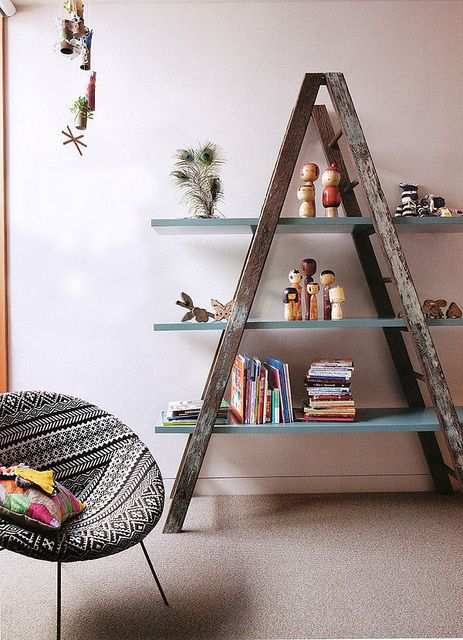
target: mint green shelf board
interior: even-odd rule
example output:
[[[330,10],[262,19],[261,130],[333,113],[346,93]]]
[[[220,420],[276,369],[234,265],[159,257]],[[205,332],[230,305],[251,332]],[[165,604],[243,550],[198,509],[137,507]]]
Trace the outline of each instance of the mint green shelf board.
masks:
[[[259,218],[245,217],[232,218],[195,219],[189,218],[167,219],[152,219],[151,225],[159,234],[168,235],[214,234],[248,234],[253,232],[257,225]],[[322,217],[310,218],[291,218],[279,218],[276,234],[310,233],[351,233],[354,229],[363,228],[367,229],[372,223],[370,217],[349,217],[327,218]],[[419,218],[406,217],[393,219],[398,228],[407,232],[426,232],[431,233],[452,231],[463,232],[463,217],[441,218]]]
[[[391,327],[406,328],[406,321],[400,318],[356,318],[354,319],[346,319],[335,321],[329,320],[307,321],[249,320],[246,324],[246,329],[295,329],[297,330],[306,329],[375,328]],[[224,321],[203,323],[199,323],[194,320],[189,322],[157,323],[153,325],[154,331],[217,331],[224,330],[228,324]],[[442,319],[438,320],[428,319],[428,325],[437,327],[450,326],[458,327],[463,326],[463,318],[458,319]]]
[[[356,421],[352,423],[333,422],[319,423],[295,422],[284,424],[243,425],[218,425],[213,428],[213,433],[218,434],[287,434],[310,433],[369,432],[399,432],[440,431],[434,408],[369,408],[367,409],[358,409]],[[171,426],[155,425],[155,433],[184,434],[193,433],[194,426]],[[460,421],[463,419],[463,407],[456,407]]]

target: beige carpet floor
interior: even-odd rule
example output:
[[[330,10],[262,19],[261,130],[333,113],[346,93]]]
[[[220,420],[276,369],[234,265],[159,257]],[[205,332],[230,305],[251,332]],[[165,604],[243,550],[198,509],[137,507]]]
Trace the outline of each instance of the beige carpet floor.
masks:
[[[235,640],[319,638],[463,637],[463,496],[442,497],[429,494],[322,495],[210,497],[194,499],[186,523],[186,531],[179,535],[162,535],[162,522],[145,542],[172,606],[164,607],[139,546],[112,558],[63,566],[63,640],[160,640]],[[26,559],[4,550],[0,555],[1,587],[1,640],[47,640],[55,637],[55,565]]]

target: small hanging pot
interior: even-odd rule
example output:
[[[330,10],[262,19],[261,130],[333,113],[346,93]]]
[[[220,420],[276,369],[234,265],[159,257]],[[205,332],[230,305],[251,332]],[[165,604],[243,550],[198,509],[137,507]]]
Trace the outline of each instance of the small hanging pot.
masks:
[[[79,112],[76,116],[75,121],[76,128],[79,130],[86,130],[87,120],[87,114],[83,112]]]

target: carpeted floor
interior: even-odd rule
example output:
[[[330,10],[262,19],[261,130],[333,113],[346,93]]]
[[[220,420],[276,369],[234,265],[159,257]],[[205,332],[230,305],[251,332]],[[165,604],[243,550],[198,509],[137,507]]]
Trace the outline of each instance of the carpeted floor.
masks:
[[[139,546],[117,556],[96,561],[63,566],[63,640],[185,640],[242,640],[300,638],[463,637],[463,496],[442,497],[429,494],[387,494],[329,495],[207,497],[194,499],[186,523],[187,531],[179,535],[162,535],[162,522],[145,542],[172,606],[164,607]],[[0,554],[1,588],[1,640],[47,640],[55,637],[55,565],[29,560],[5,551]]]

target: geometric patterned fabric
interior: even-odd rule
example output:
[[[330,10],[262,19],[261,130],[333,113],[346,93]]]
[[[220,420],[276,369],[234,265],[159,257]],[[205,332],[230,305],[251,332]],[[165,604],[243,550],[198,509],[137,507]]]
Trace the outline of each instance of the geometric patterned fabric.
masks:
[[[7,466],[20,462],[38,470],[53,469],[56,480],[64,484],[80,500],[86,504],[86,510],[64,523],[57,533],[33,532],[0,517],[0,547],[37,559],[65,562],[89,560],[116,553],[137,544],[154,528],[162,513],[164,502],[164,488],[160,470],[148,449],[130,429],[112,415],[85,401],[58,393],[28,391],[0,394],[0,464]]]

